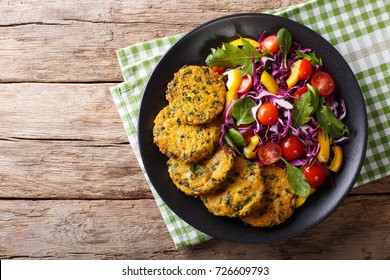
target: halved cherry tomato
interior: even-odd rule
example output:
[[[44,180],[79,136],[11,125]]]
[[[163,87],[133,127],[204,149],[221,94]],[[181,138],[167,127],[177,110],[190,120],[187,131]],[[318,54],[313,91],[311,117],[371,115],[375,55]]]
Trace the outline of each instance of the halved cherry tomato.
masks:
[[[270,103],[265,103],[259,107],[257,114],[257,118],[260,123],[264,125],[273,125],[278,119],[278,110],[276,106],[274,104]]]
[[[303,154],[305,150],[305,147],[303,143],[299,138],[294,135],[287,135],[281,142],[282,153],[285,159],[290,160],[292,160],[300,158]]]
[[[225,70],[225,69],[222,65],[221,67],[213,66],[212,69],[216,72],[220,74],[222,74]]]
[[[244,76],[243,75],[240,86],[237,91],[237,93],[241,95],[246,93],[252,88],[253,80],[251,76],[251,75],[248,74]]]
[[[294,96],[298,98],[299,97],[300,97],[307,92],[308,92],[308,87],[306,86],[304,86],[302,87],[297,90],[296,91],[294,94]]]
[[[263,53],[265,48],[270,52],[274,54],[275,53],[279,50],[279,46],[278,42],[277,37],[276,35],[271,35],[267,37],[260,43],[260,52]]]
[[[327,175],[327,169],[322,165],[317,162],[314,162],[314,163],[303,167],[303,172],[305,176],[307,181],[311,187],[318,187],[324,183],[326,179]]]
[[[276,143],[271,142],[267,142],[264,146],[262,146],[257,150],[257,154],[260,161],[265,165],[270,165],[280,160],[280,159],[282,155],[282,150],[280,146]]]
[[[335,85],[333,78],[326,72],[322,71],[321,71],[314,73],[311,79],[310,80],[310,84],[318,89],[319,95],[322,96],[327,96],[331,94],[333,92]]]
[[[300,62],[298,78],[300,80],[305,80],[310,77],[311,74],[313,70],[313,66],[312,66],[311,62],[304,58],[303,57],[301,64]]]

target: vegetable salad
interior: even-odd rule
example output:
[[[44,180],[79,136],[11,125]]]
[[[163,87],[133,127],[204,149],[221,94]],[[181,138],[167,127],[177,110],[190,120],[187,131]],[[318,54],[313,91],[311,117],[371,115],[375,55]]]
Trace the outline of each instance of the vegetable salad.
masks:
[[[220,48],[212,49],[206,60],[206,64],[226,77],[227,92],[223,123],[221,129],[220,146],[234,154],[258,161],[263,166],[273,165],[286,166],[288,181],[299,197],[298,204],[302,204],[309,195],[318,187],[323,184],[330,173],[339,171],[342,167],[343,153],[340,143],[348,138],[349,128],[342,122],[347,113],[344,101],[337,96],[337,87],[331,75],[324,70],[322,59],[318,57],[314,51],[294,41],[288,29],[282,28],[275,34],[263,34],[257,41],[249,38],[240,38],[228,43],[223,43]]]

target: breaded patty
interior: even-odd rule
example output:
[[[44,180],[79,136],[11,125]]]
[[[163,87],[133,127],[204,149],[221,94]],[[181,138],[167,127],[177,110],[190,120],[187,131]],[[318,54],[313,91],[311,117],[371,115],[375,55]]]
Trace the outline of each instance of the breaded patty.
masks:
[[[295,209],[295,204],[296,196],[287,179],[286,170],[279,167],[270,166],[262,168],[262,175],[264,179],[265,186],[264,199],[263,201],[264,207],[254,211],[248,215],[241,218],[245,223],[255,227],[269,227],[283,223],[292,215]]]
[[[202,201],[211,213],[218,216],[238,217],[247,215],[250,212],[260,207],[260,203],[264,190],[264,186],[260,166],[255,162],[248,160],[243,157],[236,157],[234,163],[232,170],[227,179],[223,182],[221,187],[214,193],[203,195],[200,196]]]
[[[196,196],[213,191],[220,187],[222,182],[226,179],[234,163],[234,158],[232,154],[219,148],[211,158],[208,158],[198,163],[192,163],[186,164],[179,160],[171,158],[167,161],[169,174],[177,188],[190,196]]]
[[[199,126],[192,126],[181,123],[181,120],[175,117],[175,113],[171,110],[170,106],[167,106],[159,112],[154,121],[155,125],[153,131],[154,142],[159,148],[162,153],[170,157],[178,159],[185,163],[191,163],[196,162],[211,155],[215,147],[219,141],[220,133],[220,128],[219,124],[211,124]]]
[[[222,112],[224,108],[226,95],[226,87],[223,80],[223,76],[214,71],[210,67],[202,66],[183,66],[179,71],[174,74],[174,78],[168,83],[166,94],[166,98],[175,109],[176,115],[182,122],[193,125],[209,123],[217,118]]]

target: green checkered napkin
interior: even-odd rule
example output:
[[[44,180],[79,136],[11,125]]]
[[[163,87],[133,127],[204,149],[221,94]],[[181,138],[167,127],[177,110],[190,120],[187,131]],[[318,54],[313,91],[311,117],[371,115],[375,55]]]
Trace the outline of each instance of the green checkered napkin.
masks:
[[[318,0],[269,12],[269,13],[289,18],[309,27],[327,39],[344,57],[354,72],[362,90],[367,107],[368,119],[368,144],[366,156],[363,167],[357,181],[356,186],[390,175],[389,161],[390,157],[390,67],[390,0],[362,0],[354,1],[332,0]],[[137,135],[137,126],[140,103],[145,85],[152,71],[162,56],[182,35],[181,34],[134,45],[118,50],[117,53],[125,82],[111,88],[112,95],[122,120],[130,142],[141,167],[144,171],[139,151]],[[156,193],[147,176],[144,172],[168,229],[177,248],[200,243],[211,238],[187,224],[172,212]]]

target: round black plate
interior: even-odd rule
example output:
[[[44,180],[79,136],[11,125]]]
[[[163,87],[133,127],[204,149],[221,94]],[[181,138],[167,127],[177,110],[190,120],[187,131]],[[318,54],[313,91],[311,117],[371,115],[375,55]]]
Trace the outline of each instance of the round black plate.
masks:
[[[291,20],[276,16],[261,14],[238,14],[217,19],[200,26],[183,37],[167,52],[158,64],[151,76],[145,90],[141,105],[139,119],[139,142],[142,159],[147,173],[153,185],[160,196],[171,209],[186,222],[201,231],[217,238],[236,242],[255,243],[268,243],[286,239],[302,233],[315,226],[328,217],[344,199],[354,184],[360,171],[365,154],[367,139],[367,116],[363,97],[359,86],[353,73],[347,63],[334,47],[318,34],[306,27]],[[334,176],[334,186],[328,185],[320,188],[316,193],[309,197],[309,201],[301,208],[296,210],[292,217],[286,223],[270,228],[254,228],[243,224],[241,220],[214,216],[206,208],[199,199],[188,197],[177,189],[169,177],[166,163],[168,158],[161,154],[153,142],[152,130],[154,125],[153,121],[158,112],[168,104],[165,95],[167,83],[173,78],[173,74],[183,65],[205,65],[204,61],[212,48],[220,47],[223,42],[228,42],[241,36],[253,38],[257,40],[265,30],[268,34],[275,33],[282,27],[287,28],[291,33],[294,40],[303,46],[312,48],[323,61],[325,69],[334,77],[337,93],[346,101],[348,113],[344,121],[351,130],[350,139],[343,147],[345,156],[342,170]]]

